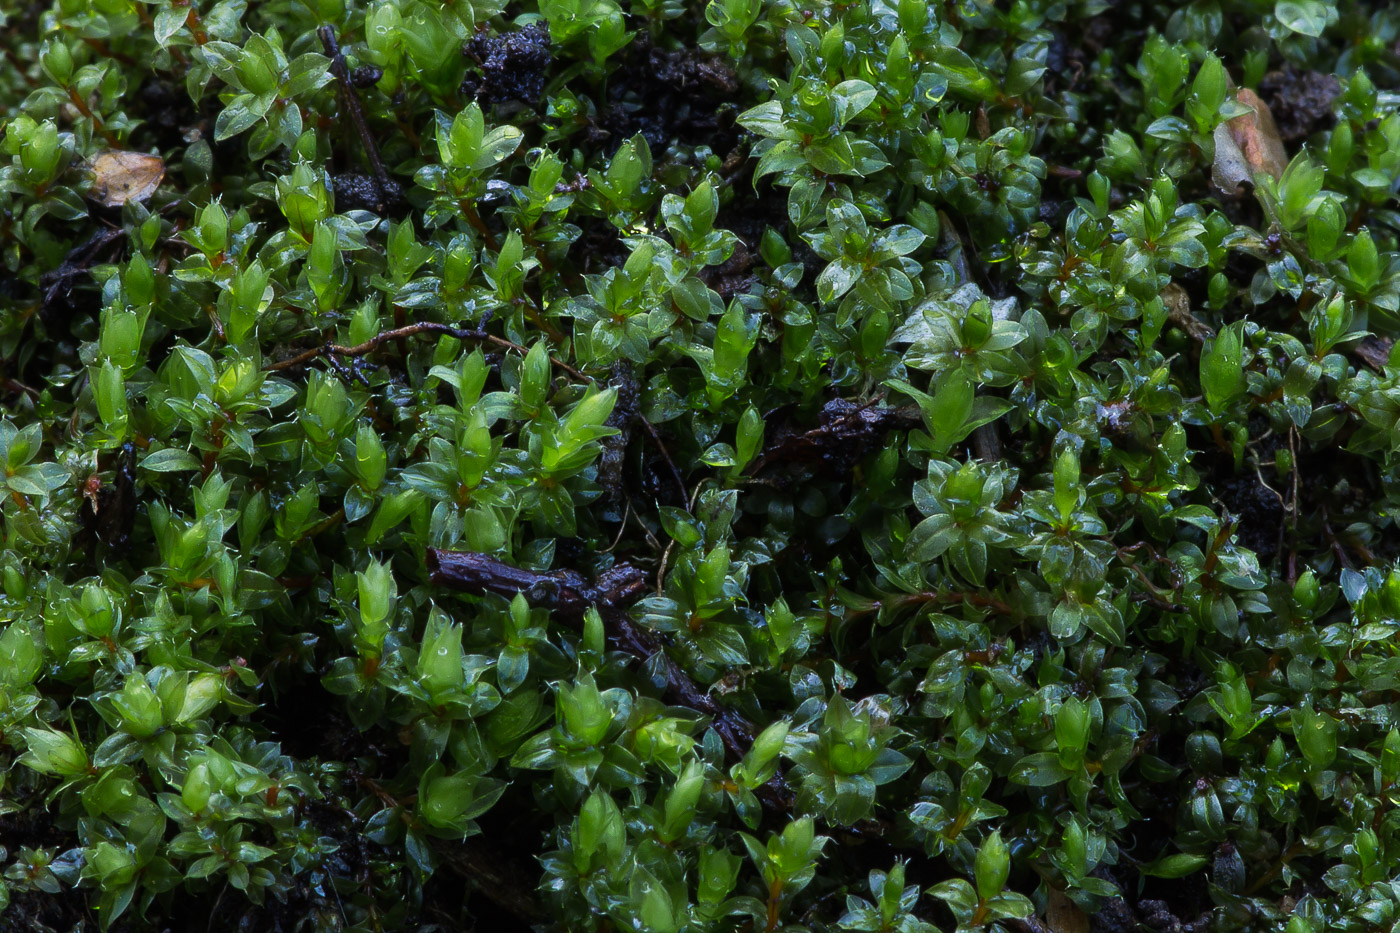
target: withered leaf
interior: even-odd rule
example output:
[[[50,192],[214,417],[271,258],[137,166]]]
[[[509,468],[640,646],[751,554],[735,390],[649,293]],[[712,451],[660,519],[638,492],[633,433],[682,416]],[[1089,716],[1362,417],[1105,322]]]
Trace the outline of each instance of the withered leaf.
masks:
[[[1240,103],[1251,108],[1253,112],[1235,117],[1228,121],[1230,131],[1251,169],[1256,173],[1264,172],[1277,180],[1287,167],[1289,159],[1276,124],[1268,106],[1250,88],[1241,88],[1235,96]]]
[[[114,150],[107,150],[97,155],[90,164],[94,179],[89,198],[105,207],[120,207],[130,200],[143,201],[148,198],[157,190],[164,176],[165,166],[161,158],[152,154]]]
[[[1221,124],[1214,132],[1215,156],[1212,168],[1212,181],[1222,193],[1233,197],[1241,184],[1254,181],[1257,175],[1264,174],[1276,180],[1281,177],[1288,164],[1289,160],[1277,126],[1267,105],[1251,89],[1243,88],[1236,92],[1236,100],[1251,110]]]
[[[1046,924],[1053,933],[1088,933],[1090,926],[1089,919],[1077,905],[1058,889],[1050,888],[1047,900],[1046,917]]]

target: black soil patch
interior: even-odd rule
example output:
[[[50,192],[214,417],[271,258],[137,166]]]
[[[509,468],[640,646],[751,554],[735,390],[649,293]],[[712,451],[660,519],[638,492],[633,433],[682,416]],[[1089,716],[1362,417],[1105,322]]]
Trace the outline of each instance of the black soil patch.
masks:
[[[611,77],[598,127],[610,135],[608,149],[615,150],[623,141],[641,133],[656,156],[674,140],[683,145],[707,144],[716,153],[724,155],[738,142],[739,131],[734,121],[736,110],[722,106],[733,100],[740,87],[734,72],[726,63],[695,49],[664,50],[653,45],[644,32],[626,49],[619,69]]]
[[[468,74],[461,89],[464,96],[474,96],[483,106],[518,100],[532,107],[538,103],[543,93],[551,60],[550,40],[547,28],[537,23],[517,32],[494,37],[482,34],[474,37],[463,47],[463,53],[478,65],[480,74]]]
[[[1260,82],[1259,95],[1269,107],[1283,140],[1289,143],[1296,143],[1319,131],[1328,129],[1337,122],[1331,106],[1341,91],[1340,82],[1334,75],[1313,71],[1301,71],[1288,64],[1284,69],[1268,73]]]

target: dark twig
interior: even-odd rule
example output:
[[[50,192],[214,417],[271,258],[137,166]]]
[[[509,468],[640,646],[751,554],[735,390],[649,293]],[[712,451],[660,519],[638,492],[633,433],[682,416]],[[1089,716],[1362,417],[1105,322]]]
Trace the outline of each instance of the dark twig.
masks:
[[[13,378],[6,378],[4,385],[6,390],[12,393],[25,395],[32,399],[36,400],[41,397],[41,393],[33,387],[25,384]]]
[[[526,348],[504,338],[489,334],[479,329],[455,327],[451,325],[429,322],[421,322],[379,333],[361,344],[350,346],[327,343],[322,346],[309,349],[293,357],[266,366],[269,371],[285,370],[302,366],[322,356],[360,357],[370,353],[387,343],[425,334],[450,336],[460,340],[482,342],[524,353],[528,352]],[[589,377],[563,361],[551,356],[551,363],[580,381],[592,381]]]
[[[381,160],[374,140],[370,132],[357,91],[351,79],[347,65],[338,44],[333,26],[326,25],[319,28],[318,32],[327,56],[331,59],[330,69],[339,83],[345,99],[347,109],[359,135],[366,155],[370,163],[382,197],[389,200],[400,188],[388,174]]]
[[[550,609],[559,617],[577,628],[588,608],[595,607],[606,623],[608,640],[617,648],[644,662],[659,656],[664,669],[667,700],[709,716],[731,760],[742,760],[757,734],[754,726],[742,715],[719,704],[666,653],[652,632],[638,626],[627,616],[626,607],[646,590],[643,572],[626,564],[618,564],[591,584],[575,571],[565,570],[543,573],[517,568],[480,553],[428,549],[426,561],[432,583],[476,595],[491,593],[509,598],[522,593],[533,603]],[[765,806],[778,811],[790,810],[792,804],[785,785],[776,777],[756,793]]]
[[[643,427],[657,448],[668,468],[675,483],[681,494],[682,502],[686,504],[687,511],[691,511],[690,496],[680,472],[673,460],[655,427],[643,415],[637,414],[637,420]]]
[[[323,349],[323,356],[341,379],[348,384],[358,380],[365,388],[371,387],[368,379],[360,372],[358,367],[348,366],[340,360],[328,343]]]
[[[1321,511],[1321,521],[1324,534],[1340,564],[1347,570],[1355,570],[1354,566],[1346,554],[1344,549],[1334,532],[1330,524],[1327,511],[1324,505]]]
[[[1212,338],[1214,334],[1210,327],[1198,319],[1191,311],[1189,296],[1181,286],[1172,283],[1162,290],[1160,297],[1167,312],[1167,320],[1198,343],[1204,343]]]
[[[103,229],[86,241],[68,252],[63,261],[57,268],[43,274],[40,278],[40,286],[43,291],[40,307],[40,316],[47,326],[52,325],[59,305],[67,301],[77,280],[83,276],[89,274],[90,268],[110,245],[124,239],[125,231],[120,227]]]

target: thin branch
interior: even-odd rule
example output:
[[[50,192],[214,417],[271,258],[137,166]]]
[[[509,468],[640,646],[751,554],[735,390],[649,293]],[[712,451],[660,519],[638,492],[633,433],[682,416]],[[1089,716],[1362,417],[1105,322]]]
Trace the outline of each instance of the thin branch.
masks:
[[[656,592],[659,597],[663,594],[664,584],[667,568],[671,555],[676,544],[676,540],[672,538],[668,543],[662,555],[656,575]],[[701,488],[698,486],[687,503],[687,511],[692,513]]]
[[[460,340],[482,342],[523,353],[529,352],[526,348],[507,339],[489,334],[479,329],[463,328],[432,322],[421,322],[379,333],[361,344],[349,346],[328,343],[305,351],[294,357],[268,365],[265,369],[272,371],[291,369],[307,364],[322,356],[337,356],[360,357],[373,352],[387,343],[425,334],[450,336]],[[552,364],[581,381],[592,381],[589,377],[563,361],[551,356]]]
[[[681,494],[682,502],[686,504],[687,511],[691,511],[692,507],[690,494],[679,471],[655,427],[643,416],[639,412],[636,417],[655,445],[668,467],[674,481]]]
[[[709,716],[731,760],[740,761],[753,743],[757,730],[743,715],[720,704],[693,680],[665,650],[653,632],[637,625],[628,617],[626,607],[644,593],[645,583],[641,571],[621,563],[590,584],[578,573],[567,570],[542,573],[514,567],[482,553],[428,549],[426,559],[431,583],[476,595],[491,593],[509,598],[523,593],[535,604],[552,610],[556,616],[577,629],[589,607],[597,609],[605,622],[607,639],[617,648],[643,662],[659,657],[666,681],[665,693],[669,701]],[[791,793],[777,774],[773,781],[754,791],[762,803],[771,810],[785,812],[792,808]]]
[[[1162,290],[1160,297],[1167,312],[1167,321],[1180,329],[1189,337],[1198,343],[1204,343],[1215,335],[1210,327],[1198,319],[1191,311],[1189,296],[1181,286],[1171,283]]]
[[[381,196],[388,199],[391,191],[397,190],[397,186],[389,176],[381,160],[368,126],[358,94],[351,80],[347,64],[337,42],[334,28],[328,24],[319,28],[318,32],[327,56],[331,59],[330,69],[340,85],[344,95],[351,120],[359,135],[365,152],[381,190]]]
[[[14,378],[6,378],[4,385],[6,390],[15,394],[23,394],[34,400],[38,400],[41,396],[41,392],[33,387],[25,384]]]
[[[1322,530],[1340,564],[1347,570],[1356,570],[1334,532],[1329,521],[1327,511],[1324,505],[1321,511]]]

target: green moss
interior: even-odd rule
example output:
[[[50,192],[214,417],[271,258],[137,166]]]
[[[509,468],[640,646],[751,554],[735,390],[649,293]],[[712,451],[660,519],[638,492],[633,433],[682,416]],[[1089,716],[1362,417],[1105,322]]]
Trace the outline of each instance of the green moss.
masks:
[[[1388,358],[1400,328],[1398,16],[1388,4],[1198,0],[1192,3],[677,0],[60,2],[0,7],[0,517],[0,929],[848,931],[1033,930],[1096,914],[1098,929],[1376,931],[1398,921],[1400,621],[1400,371]]]

